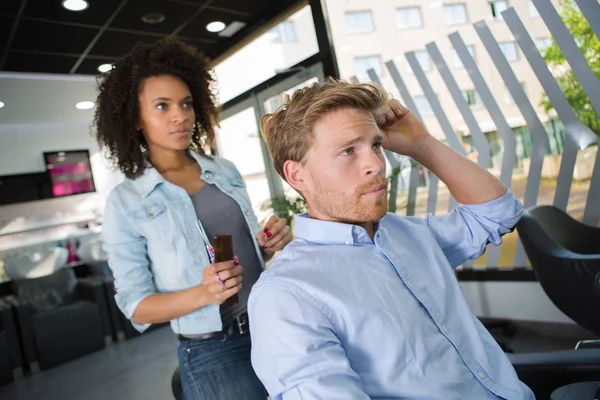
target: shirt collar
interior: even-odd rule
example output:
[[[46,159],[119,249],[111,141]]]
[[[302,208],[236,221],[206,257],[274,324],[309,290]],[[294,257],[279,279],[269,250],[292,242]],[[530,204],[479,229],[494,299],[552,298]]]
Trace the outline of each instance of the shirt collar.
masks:
[[[373,244],[365,229],[357,225],[345,223],[320,220],[311,218],[307,213],[299,214],[294,217],[294,233],[296,237],[314,243],[328,245],[348,245]],[[375,232],[379,226],[380,222],[375,225]]]
[[[142,196],[146,197],[160,184],[167,182],[164,178],[148,161],[147,151],[145,154],[146,160],[146,168],[143,174],[134,180],[133,181]],[[201,178],[208,183],[213,183],[215,179],[215,175],[220,171],[212,156],[202,155],[188,149],[188,154],[199,164],[202,170]]]

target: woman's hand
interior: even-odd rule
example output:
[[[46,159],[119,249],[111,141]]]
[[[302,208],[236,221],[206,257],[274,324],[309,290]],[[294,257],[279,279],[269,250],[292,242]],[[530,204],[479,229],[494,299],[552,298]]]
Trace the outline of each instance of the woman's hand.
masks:
[[[271,257],[276,252],[284,248],[293,238],[291,230],[287,224],[287,220],[283,218],[279,218],[275,216],[272,216],[261,231],[257,235],[257,239],[267,257]]]
[[[236,294],[241,290],[242,284],[242,276],[243,268],[239,264],[237,256],[235,256],[233,261],[228,261],[212,264],[206,267],[203,271],[203,281],[202,285],[205,304],[212,304],[219,305],[223,303],[229,298]]]

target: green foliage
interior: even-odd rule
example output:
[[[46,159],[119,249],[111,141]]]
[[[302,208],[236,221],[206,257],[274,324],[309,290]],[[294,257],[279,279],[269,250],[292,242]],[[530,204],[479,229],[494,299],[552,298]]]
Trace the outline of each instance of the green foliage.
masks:
[[[560,49],[553,38],[552,43],[548,48],[542,50],[545,61],[552,70],[568,101],[583,124],[587,126],[600,135],[600,117],[597,111],[593,107],[581,85],[568,65]],[[584,17],[574,0],[560,0],[560,14],[567,27],[573,36],[579,48],[598,79],[600,79],[600,42]],[[546,94],[543,94],[541,105],[547,113],[554,107],[549,101]]]

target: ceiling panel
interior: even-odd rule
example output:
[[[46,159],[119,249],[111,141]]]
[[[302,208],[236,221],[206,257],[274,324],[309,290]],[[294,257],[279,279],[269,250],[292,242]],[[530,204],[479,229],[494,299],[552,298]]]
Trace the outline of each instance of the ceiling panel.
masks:
[[[67,22],[96,25],[103,26],[110,16],[122,0],[113,0],[89,1],[89,7],[85,10],[78,12],[70,11],[61,6],[62,0],[28,0],[27,5],[22,16],[36,18],[47,19],[62,22]]]
[[[9,71],[22,72],[54,73],[61,74],[67,74],[71,69],[77,60],[77,58],[73,57],[42,55],[22,53],[9,52],[8,56],[5,62],[4,69]]]
[[[205,9],[184,28],[180,33],[181,36],[199,39],[220,40],[218,33],[214,33],[207,31],[206,26],[208,22],[219,21],[223,22],[227,25],[234,21],[239,21],[248,24],[250,19],[246,17],[243,17],[220,11],[217,11],[209,9]]]
[[[106,31],[99,39],[91,50],[90,54],[99,56],[103,56],[120,58],[130,51],[137,42],[152,43],[160,39],[160,37],[145,35]]]
[[[0,16],[0,48],[4,48],[7,44],[10,33],[11,32],[14,20],[13,18],[5,17]]]
[[[0,13],[4,14],[17,15],[19,8],[20,10],[21,0],[1,0],[0,3]]]
[[[199,7],[167,2],[163,0],[130,0],[111,23],[111,27],[122,28],[141,31],[148,31],[156,33],[170,34],[193,14]],[[142,16],[151,12],[163,14],[165,18],[163,22],[155,24],[149,24],[142,21]]]
[[[11,48],[21,50],[35,50],[43,52],[72,53],[82,53],[98,31],[97,29],[83,28],[52,23],[23,20],[19,24]]]
[[[0,0],[0,49],[7,48],[10,52],[5,63],[0,66],[1,71],[58,72],[69,73],[77,58],[84,56],[82,63],[74,73],[81,74],[96,74],[98,61],[112,61],[123,56],[138,42],[152,43],[177,31],[177,37],[196,46],[208,56],[214,58],[226,51],[254,29],[272,18],[288,4],[295,4],[299,0],[88,0],[89,8],[81,12],[75,12],[64,9],[61,0]],[[227,24],[233,21],[246,22],[247,27],[233,37],[222,37],[206,30],[206,25],[213,21],[221,21]],[[142,16],[153,11],[164,14],[165,20],[156,24],[149,24],[142,21]],[[8,39],[15,23],[15,36],[9,44]],[[21,18],[16,18],[22,4],[25,4]],[[114,14],[114,18],[106,29],[103,28]],[[93,44],[90,52],[85,50]],[[93,42],[99,34],[98,40]]]
[[[78,68],[75,72],[77,74],[90,75],[94,75],[99,74],[98,67],[103,64],[111,64],[117,61],[117,58],[99,58],[93,59],[87,58],[80,64]]]

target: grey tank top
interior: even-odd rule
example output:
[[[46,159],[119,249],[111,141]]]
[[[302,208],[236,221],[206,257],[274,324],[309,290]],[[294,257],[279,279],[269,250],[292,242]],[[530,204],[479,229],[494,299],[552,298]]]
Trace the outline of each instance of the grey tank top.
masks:
[[[229,324],[238,316],[246,312],[248,299],[252,287],[259,277],[262,271],[260,261],[254,247],[254,239],[246,222],[239,204],[233,199],[213,185],[205,184],[201,190],[190,195],[198,218],[201,222],[211,244],[214,245],[214,237],[221,235],[232,235],[234,255],[238,256],[240,263],[244,268],[242,289],[239,293],[239,305],[232,307],[222,305],[220,309],[222,322],[224,326]]]

